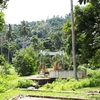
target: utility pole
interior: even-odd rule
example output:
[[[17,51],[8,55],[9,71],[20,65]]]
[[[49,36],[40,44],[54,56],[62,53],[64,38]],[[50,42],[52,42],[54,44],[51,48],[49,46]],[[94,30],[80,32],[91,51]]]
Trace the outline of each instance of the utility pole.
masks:
[[[74,74],[74,78],[77,79],[77,73],[76,64],[76,60],[75,47],[75,38],[74,25],[74,21],[73,8],[73,0],[71,0],[71,20],[72,26],[71,24],[72,28],[72,50],[73,60],[73,64]]]

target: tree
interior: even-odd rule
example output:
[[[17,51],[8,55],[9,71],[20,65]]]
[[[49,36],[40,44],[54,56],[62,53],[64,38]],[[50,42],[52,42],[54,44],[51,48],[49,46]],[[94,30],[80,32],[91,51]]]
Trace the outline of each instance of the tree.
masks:
[[[11,66],[7,63],[3,55],[0,55],[0,65],[1,67],[0,74],[5,75],[9,74],[10,72],[10,70],[9,70]]]
[[[51,35],[52,45],[51,43],[52,47],[56,48],[53,50],[57,49],[55,50],[60,50],[61,46],[62,48],[64,43],[63,42],[63,33],[58,32],[56,33]]]
[[[4,24],[5,23],[3,10],[6,8],[7,8],[7,1],[10,1],[8,0],[0,0],[0,32],[3,28]]]
[[[2,12],[0,12],[0,32],[3,28],[3,26],[5,22],[4,19],[4,13]]]
[[[22,44],[24,45],[21,47],[25,48],[25,41],[24,40],[25,36],[27,36],[29,32],[29,28],[26,22],[24,21],[23,20],[19,26],[19,31],[21,36],[23,36],[22,42],[24,42]]]
[[[8,63],[9,61],[9,54],[10,56],[9,51],[9,44],[12,39],[13,41],[12,32],[12,28],[10,24],[9,23],[8,30],[6,36],[6,37],[8,44]]]
[[[32,47],[33,47],[35,51],[39,51],[42,50],[43,46],[42,42],[40,42],[39,38],[36,36],[32,36],[30,39],[32,43]]]
[[[77,79],[77,74],[76,61],[76,53],[75,48],[76,50],[75,46],[76,48],[75,43],[75,37],[74,24],[74,19],[73,6],[73,0],[71,0],[71,20],[72,34],[72,53],[73,57],[72,55],[73,59],[73,64],[74,74],[74,78]]]
[[[48,39],[44,39],[43,44],[44,49],[48,49],[48,50],[52,51],[56,48],[53,47],[53,43],[51,39],[52,38],[46,38]]]
[[[4,32],[2,32],[5,22],[4,18],[5,14],[3,12],[4,9],[7,8],[7,1],[10,1],[8,0],[0,0],[0,27],[1,39],[1,56],[2,54],[2,33]]]
[[[15,68],[19,75],[24,76],[35,74],[37,71],[37,67],[36,66],[37,64],[36,63],[37,57],[35,53],[33,48],[31,47],[27,47],[26,49],[22,50],[21,50],[17,52],[16,53],[15,57],[13,59],[13,64]]]
[[[99,41],[100,43],[99,39],[100,35],[99,36],[100,30],[100,4],[96,2],[94,3],[90,2],[92,3],[90,3],[83,7],[77,6],[76,5],[74,12],[75,20],[75,24],[74,28],[75,27],[76,43],[76,63],[80,64],[89,63],[91,59],[92,58],[96,55],[94,54],[99,54],[95,52],[98,52],[96,51],[100,48]],[[65,34],[66,32],[67,36],[67,40],[66,38],[68,45],[68,50],[72,49],[70,48],[71,42],[70,44],[71,38],[71,26],[70,22],[67,21],[63,28]]]
[[[9,46],[9,52],[10,50],[9,57],[9,62],[13,63],[12,62],[12,59],[17,50],[19,50],[19,47],[17,43],[13,41],[11,41],[8,46]]]
[[[98,48],[98,47],[95,42],[96,41],[97,41],[96,37],[98,37],[98,32],[100,32],[99,28],[97,27],[96,26],[96,25],[99,26],[99,20],[98,22],[97,18],[100,18],[99,12],[98,12],[99,10],[97,9],[100,9],[100,4],[96,5],[89,4],[85,7],[81,8],[78,6],[76,6],[75,11],[75,15],[76,19],[75,21],[77,28],[76,26],[77,32],[77,37],[79,38],[78,41],[78,42],[82,44],[80,49],[81,55],[82,53],[82,58],[86,60],[84,60],[85,62],[83,63],[90,61],[88,60],[92,58],[92,55],[93,57],[95,53]]]

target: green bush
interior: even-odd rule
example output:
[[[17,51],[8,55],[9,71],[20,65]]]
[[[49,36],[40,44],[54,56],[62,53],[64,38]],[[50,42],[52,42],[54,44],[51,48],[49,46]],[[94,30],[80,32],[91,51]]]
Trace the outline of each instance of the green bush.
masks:
[[[91,75],[90,79],[89,77],[90,83],[90,87],[100,86],[100,72],[92,72]]]
[[[11,66],[5,59],[4,56],[0,55],[0,74],[2,75],[6,75],[10,74],[10,70]]]
[[[23,79],[25,80],[19,80],[18,82],[18,86],[16,87],[21,88],[26,88],[32,85],[33,81],[31,80],[27,80]]]
[[[24,49],[26,50],[22,50],[16,53],[16,55],[13,59],[13,64],[15,68],[19,75],[24,76],[35,74],[37,72],[36,61],[36,56],[34,51],[33,48],[29,47],[29,48]]]
[[[80,70],[86,70],[87,66],[90,66],[87,64],[81,64],[83,65],[79,65],[77,69]]]
[[[17,78],[16,76],[6,75],[7,76],[3,75],[0,75],[0,93],[4,92],[12,88],[14,88],[14,85],[12,81]]]
[[[0,73],[6,75],[10,74],[10,71],[11,65],[6,62],[2,67],[1,65]]]
[[[1,66],[5,64],[6,62],[6,61],[3,55],[0,55],[0,64]]]
[[[88,77],[90,78],[86,77],[86,78],[77,80],[69,78],[67,79],[55,79],[57,80],[51,83],[52,84],[47,84],[40,88],[40,89],[44,89],[55,90],[60,91],[73,90],[81,88],[90,87],[95,87],[100,86],[100,72],[95,72],[91,73],[91,75],[93,77]]]

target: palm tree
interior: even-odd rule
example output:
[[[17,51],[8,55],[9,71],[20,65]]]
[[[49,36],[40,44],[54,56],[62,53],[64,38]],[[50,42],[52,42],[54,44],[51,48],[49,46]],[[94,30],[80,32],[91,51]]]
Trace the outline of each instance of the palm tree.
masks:
[[[12,28],[10,24],[9,23],[7,34],[6,32],[6,37],[8,44],[8,63],[9,61],[9,43],[12,39],[13,41],[12,32]]]
[[[29,28],[26,22],[24,21],[23,20],[19,26],[20,37],[21,35],[23,37],[22,41],[22,45],[24,45],[21,47],[25,48],[25,44],[24,41],[25,43],[24,39],[27,34],[28,36],[29,30]]]

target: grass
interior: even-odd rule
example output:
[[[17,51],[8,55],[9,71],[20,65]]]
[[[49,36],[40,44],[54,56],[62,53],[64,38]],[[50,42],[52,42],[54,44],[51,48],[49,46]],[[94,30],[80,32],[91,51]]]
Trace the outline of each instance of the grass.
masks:
[[[93,94],[95,95],[89,94],[87,93],[90,91],[95,91],[100,90],[100,87],[93,87],[89,88],[91,87],[77,89],[73,90],[75,91],[70,90],[72,91],[54,91],[46,89],[47,90],[37,90],[31,91],[23,89],[12,87],[13,88],[3,93],[0,93],[0,100],[9,100],[9,99],[18,95],[21,94],[33,95],[40,96],[53,96],[60,97],[58,96],[65,97],[70,97],[85,98],[93,98],[90,100],[94,99],[92,100],[100,100],[100,94],[95,94],[97,95]],[[15,74],[16,75],[10,75],[15,79],[10,81],[12,82],[12,83],[16,85],[18,81],[18,80],[23,79],[27,79],[27,77],[19,77],[19,76]],[[62,83],[62,84],[66,84],[64,83]],[[60,84],[61,86],[61,82]],[[13,72],[13,69],[12,70]],[[59,88],[59,85],[58,86]]]
[[[75,93],[60,92],[55,92],[47,91],[49,92],[45,91],[30,91],[18,89],[11,89],[11,90],[4,93],[1,93],[0,96],[0,100],[9,100],[11,98],[16,96],[20,94],[24,94],[33,95],[46,96],[56,96],[69,97],[81,97],[82,98],[87,97],[89,96],[84,94],[84,97],[83,94],[75,94],[77,93],[73,94]]]
[[[20,94],[32,95],[45,96],[54,96],[58,97],[56,96],[60,97],[58,96],[65,97],[71,97],[86,98],[100,98],[100,95],[89,95],[85,93],[84,92],[84,91],[95,90],[99,90],[99,87],[95,87],[97,88],[86,88],[80,89],[76,91],[71,91],[59,92],[55,91],[57,92],[53,91],[54,92],[50,91],[41,91],[37,90],[36,92],[36,90],[34,91],[24,90],[17,88],[12,89],[4,93],[1,93],[0,96],[0,100],[9,100],[11,98],[16,96]],[[98,99],[92,99],[95,100],[100,100]]]

